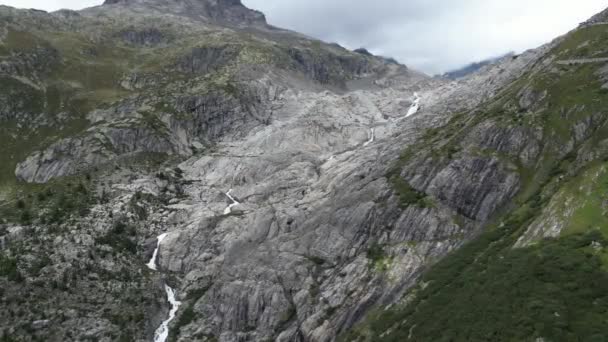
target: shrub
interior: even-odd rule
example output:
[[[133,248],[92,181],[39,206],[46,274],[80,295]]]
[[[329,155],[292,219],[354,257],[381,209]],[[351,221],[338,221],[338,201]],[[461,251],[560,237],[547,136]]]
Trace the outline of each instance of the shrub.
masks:
[[[25,225],[31,224],[32,216],[28,209],[24,210],[23,210],[20,215],[20,222]]]
[[[12,281],[19,281],[22,279],[17,266],[17,259],[8,257],[0,255],[0,276],[5,277]]]
[[[427,198],[426,194],[423,193],[416,190],[406,181],[398,175],[393,175],[390,179],[390,181],[393,186],[393,188],[398,195],[400,200],[400,204],[402,207],[406,207],[414,205],[424,208],[429,206],[429,201],[426,200]]]
[[[374,263],[382,260],[386,258],[386,254],[383,247],[376,243],[373,243],[368,249],[366,255],[367,258]]]
[[[316,256],[308,256],[307,258],[316,265],[321,266],[325,264],[326,262],[327,261],[323,258]]]
[[[21,209],[19,210],[25,209],[26,205],[24,201],[21,199],[17,201],[16,204],[17,209]]]
[[[176,178],[182,178],[183,176],[184,171],[178,167],[174,168],[174,173]]]
[[[193,303],[186,307],[176,321],[175,326],[170,331],[170,340],[176,340],[177,335],[181,328],[193,322],[196,317],[196,313],[194,311],[193,307]]]
[[[110,230],[103,236],[97,239],[97,243],[110,246],[116,250],[121,251],[127,252],[131,254],[137,254],[137,245],[132,239],[137,233],[135,227],[126,223],[122,220],[118,220]]]
[[[44,192],[40,192],[37,194],[37,198],[38,202],[42,202],[46,201],[46,194]]]

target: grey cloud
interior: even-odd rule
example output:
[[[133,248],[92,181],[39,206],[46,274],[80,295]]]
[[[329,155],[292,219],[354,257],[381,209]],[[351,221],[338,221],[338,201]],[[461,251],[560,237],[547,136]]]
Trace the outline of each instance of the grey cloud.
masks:
[[[511,51],[520,51],[537,46],[573,28],[581,21],[606,7],[605,0],[585,0],[583,4],[565,0],[388,0],[361,1],[345,0],[309,0],[303,1],[291,0],[243,0],[248,6],[264,11],[272,24],[293,29],[324,40],[339,43],[350,48],[365,47],[373,52],[391,56],[413,67],[432,74],[446,71],[474,61],[496,56]]]

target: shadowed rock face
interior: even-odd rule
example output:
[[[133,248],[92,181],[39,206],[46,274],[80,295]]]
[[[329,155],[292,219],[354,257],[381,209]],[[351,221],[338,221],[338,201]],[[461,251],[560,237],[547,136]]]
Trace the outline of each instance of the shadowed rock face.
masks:
[[[122,31],[117,34],[117,37],[121,39],[128,44],[140,46],[155,46],[168,43],[169,38],[164,35],[162,31],[152,28],[138,30],[136,29],[127,29]]]

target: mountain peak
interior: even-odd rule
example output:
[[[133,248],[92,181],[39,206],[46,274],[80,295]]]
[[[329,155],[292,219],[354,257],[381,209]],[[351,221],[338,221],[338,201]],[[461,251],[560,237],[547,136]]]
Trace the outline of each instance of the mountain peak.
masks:
[[[150,7],[165,12],[183,15],[193,18],[238,24],[250,25],[255,24],[266,24],[266,20],[264,14],[258,11],[250,9],[243,5],[241,0],[105,0],[102,6],[121,6]]]

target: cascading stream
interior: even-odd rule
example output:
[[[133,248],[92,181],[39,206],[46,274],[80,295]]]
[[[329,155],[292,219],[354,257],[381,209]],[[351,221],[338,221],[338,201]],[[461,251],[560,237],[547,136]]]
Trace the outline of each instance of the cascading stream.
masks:
[[[232,212],[232,208],[240,204],[231,194],[232,190],[231,188],[225,195],[233,202],[224,210],[224,215],[228,215]]]
[[[419,111],[420,107],[420,103],[421,99],[418,93],[414,93],[414,101],[411,106],[406,116],[407,117],[408,117],[415,114]]]
[[[169,317],[164,321],[160,325],[155,332],[154,337],[154,342],[166,342],[169,332],[169,324],[175,317],[181,303],[180,301],[176,300],[175,291],[165,283],[165,291],[167,295],[167,299],[171,306],[171,309],[169,313]],[[168,234],[164,233],[157,237],[157,246],[150,261],[145,265],[152,270],[158,271],[157,264],[158,253],[162,242]]]
[[[181,302],[176,300],[175,292],[172,288],[165,284],[165,293],[166,291],[168,301],[171,305],[171,309],[168,318],[164,321],[162,323],[156,331],[154,337],[154,342],[164,342],[167,340],[169,333],[169,329],[168,325],[175,317],[180,305],[182,304]]]
[[[375,141],[375,129],[373,128],[370,129],[369,140],[363,144],[364,147],[369,145]]]
[[[162,242],[166,237],[168,233],[165,233],[157,237],[157,246],[150,261],[145,265],[152,270],[157,271],[157,267],[156,262],[158,254],[159,249]]]

